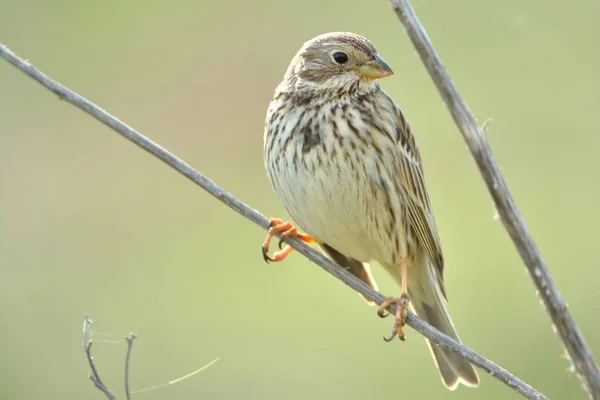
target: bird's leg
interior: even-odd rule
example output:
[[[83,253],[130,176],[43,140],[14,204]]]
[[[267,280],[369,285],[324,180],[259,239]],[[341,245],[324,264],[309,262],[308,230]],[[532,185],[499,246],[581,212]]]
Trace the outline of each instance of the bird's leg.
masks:
[[[395,303],[397,308],[396,311],[394,327],[393,327],[391,335],[388,337],[383,339],[388,342],[392,340],[395,336],[404,341],[406,338],[403,328],[406,323],[408,314],[408,307],[409,301],[407,285],[408,279],[408,271],[406,259],[403,259],[401,263],[401,272],[402,290],[400,298],[388,297],[378,308],[377,313],[382,318],[387,316],[386,309],[389,306]]]
[[[278,218],[270,218],[270,227],[266,238],[262,246],[262,254],[266,262],[276,262],[281,261],[287,257],[294,249],[288,245],[282,246],[285,239],[294,236],[307,243],[314,243],[314,239],[310,236],[306,234],[298,232],[298,231],[290,222],[286,222]],[[280,239],[278,245],[280,251],[275,252],[271,258],[268,254],[272,238],[280,233]]]

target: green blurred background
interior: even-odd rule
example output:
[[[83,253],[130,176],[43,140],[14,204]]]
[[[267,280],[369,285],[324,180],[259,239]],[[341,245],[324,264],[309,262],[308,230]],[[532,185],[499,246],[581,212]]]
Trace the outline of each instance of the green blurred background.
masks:
[[[221,361],[196,377],[161,390],[135,395],[139,399],[395,399],[515,399],[520,397],[495,380],[483,375],[480,389],[444,390],[422,338],[409,328],[407,342],[383,343],[392,320],[382,320],[353,292],[298,254],[279,265],[265,265],[259,251],[265,232],[237,215],[174,171],[44,89],[5,63],[0,61],[0,388],[1,399],[104,399],[87,378],[88,370],[81,345],[81,328],[84,311],[91,315],[95,340],[121,340],[120,344],[97,343],[94,352],[104,380],[122,399],[123,337],[132,330],[140,335],[133,352],[131,384],[136,390],[177,378],[220,356]],[[288,217],[269,186],[262,162],[262,131],[266,107],[293,54],[305,40],[326,31],[349,30],[368,36],[397,73],[381,84],[403,108],[418,136],[445,254],[450,310],[464,342],[555,399],[587,399],[569,364],[518,255],[495,214],[493,204],[459,133],[387,1],[164,1],[0,1],[0,41],[40,69],[133,126],[266,215]],[[494,118],[487,135],[516,200],[591,348],[600,356],[599,269],[594,256],[600,219],[598,104],[600,57],[597,1],[550,2],[539,0],[477,1],[416,0],[414,5],[459,89],[479,119]],[[373,268],[385,295],[399,292],[379,266]]]

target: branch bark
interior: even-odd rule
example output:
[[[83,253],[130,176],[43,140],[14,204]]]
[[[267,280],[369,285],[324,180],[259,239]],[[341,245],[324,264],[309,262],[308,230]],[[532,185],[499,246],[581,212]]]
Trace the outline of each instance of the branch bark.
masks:
[[[584,386],[592,399],[600,399],[600,374],[592,353],[571,314],[544,260],[515,203],[495,160],[483,130],[479,126],[476,119],[459,93],[410,3],[409,0],[391,0],[392,6],[418,53],[466,142],[492,197],[502,222],[507,230],[527,268],[539,295],[542,299],[554,327],[566,349]]]
[[[64,100],[85,112],[170,166],[240,214],[266,230],[269,226],[269,219],[236,198],[180,159],[86,99],[55,81],[12,52],[4,45],[0,44],[0,56],[21,71]],[[445,335],[413,314],[409,313],[407,324],[439,346],[448,348],[522,395],[529,399],[547,400],[548,398],[506,370],[462,344]],[[354,290],[380,304],[388,297],[375,291],[363,282],[305,243],[295,238],[285,239],[291,245],[300,253]],[[396,310],[395,304],[387,308],[390,313],[395,314]]]

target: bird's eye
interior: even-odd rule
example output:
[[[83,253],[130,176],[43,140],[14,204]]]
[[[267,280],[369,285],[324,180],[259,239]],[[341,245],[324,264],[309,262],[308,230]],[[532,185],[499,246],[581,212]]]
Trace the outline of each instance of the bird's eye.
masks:
[[[347,62],[348,61],[348,57],[345,53],[341,52],[337,52],[333,54],[333,58],[335,62],[339,64],[343,64]]]

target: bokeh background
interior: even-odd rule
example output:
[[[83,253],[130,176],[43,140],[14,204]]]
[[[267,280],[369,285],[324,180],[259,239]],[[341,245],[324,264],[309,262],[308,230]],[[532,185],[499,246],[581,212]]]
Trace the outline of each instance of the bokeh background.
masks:
[[[294,254],[284,264],[265,265],[259,251],[265,232],[237,215],[187,180],[80,111],[63,102],[4,62],[0,65],[0,399],[103,399],[88,379],[80,332],[85,311],[92,317],[96,359],[104,380],[121,399],[126,334],[134,330],[139,336],[133,351],[131,385],[137,390],[178,378],[219,356],[222,361],[197,376],[171,387],[133,396],[138,399],[393,399],[514,399],[521,398],[495,380],[483,375],[480,389],[449,393],[443,388],[422,338],[409,328],[407,342],[383,343],[392,320],[382,320],[353,292],[302,257]],[[39,68],[139,130],[266,215],[287,217],[265,178],[262,157],[262,131],[266,107],[293,54],[305,40],[326,31],[349,30],[369,36],[397,74],[381,83],[403,108],[417,133],[445,254],[450,310],[464,342],[555,399],[587,399],[570,366],[516,251],[495,214],[493,204],[462,139],[387,1],[138,1],[84,1],[0,0],[0,40]],[[600,221],[598,97],[600,61],[598,1],[541,1],[418,0],[413,3],[458,87],[479,119],[494,118],[487,135],[512,192],[590,346],[600,355],[597,232]],[[373,268],[385,295],[399,292],[379,266]]]

